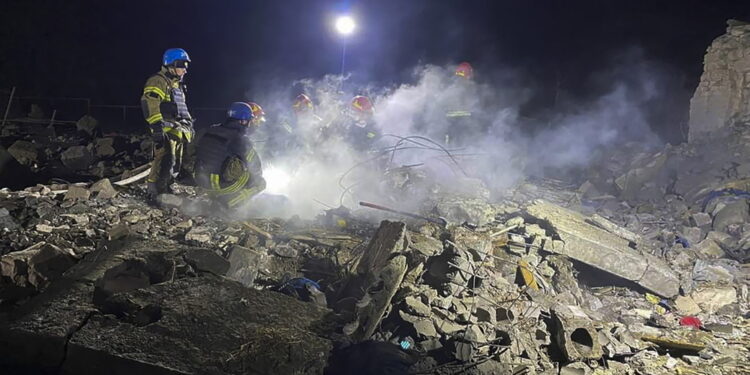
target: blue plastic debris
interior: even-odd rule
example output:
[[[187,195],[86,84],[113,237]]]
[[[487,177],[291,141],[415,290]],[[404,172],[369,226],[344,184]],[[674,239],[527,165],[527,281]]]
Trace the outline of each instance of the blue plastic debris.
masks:
[[[312,280],[305,278],[294,278],[289,280],[282,285],[282,289],[285,286],[289,286],[295,289],[302,289],[306,288],[306,286],[310,285],[314,287],[319,290],[321,289],[320,285],[316,282]]]
[[[682,237],[679,237],[679,236],[675,238],[675,242],[676,244],[680,244],[684,247],[682,248],[690,248],[691,246],[688,240]]]
[[[704,212],[711,200],[712,200],[718,197],[723,196],[730,195],[746,199],[750,199],[750,192],[743,190],[731,188],[723,189],[709,192],[703,202],[702,207]]]

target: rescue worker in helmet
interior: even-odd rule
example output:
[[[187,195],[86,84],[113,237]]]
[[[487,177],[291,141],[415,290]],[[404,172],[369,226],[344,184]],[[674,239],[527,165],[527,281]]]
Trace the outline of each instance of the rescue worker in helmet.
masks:
[[[456,91],[457,102],[449,104],[449,109],[446,113],[446,117],[450,125],[444,138],[445,145],[466,146],[469,137],[474,136],[476,131],[475,127],[477,119],[473,118],[470,103],[467,102],[471,99],[469,96],[470,87],[472,87],[474,74],[473,67],[467,62],[462,62],[457,67],[454,73],[455,80],[452,89]]]
[[[293,116],[284,116],[278,119],[278,125],[266,127],[266,141],[263,148],[263,154],[274,158],[286,155],[291,151],[296,151],[307,145],[313,144],[317,139],[319,131],[315,128],[320,120],[314,113],[314,107],[312,102],[308,96],[304,94],[299,94],[295,99],[291,106]]]
[[[153,147],[153,159],[150,173],[147,179],[147,190],[149,201],[153,204],[158,194],[172,191],[169,186],[181,169],[183,151],[187,143],[191,142],[194,135],[193,124],[193,119],[187,108],[185,96],[185,85],[182,79],[186,73],[190,59],[186,51],[179,48],[172,48],[164,52],[160,71],[148,78],[145,84],[141,98],[141,106],[152,135]]]
[[[345,139],[355,148],[361,150],[371,150],[375,145],[380,136],[379,132],[376,128],[374,118],[374,108],[370,99],[366,96],[357,95],[351,100],[348,113],[350,120],[345,135]]]
[[[227,118],[223,123],[214,125],[207,130],[198,143],[196,151],[195,181],[203,189],[226,209],[234,210],[265,189],[266,183],[262,175],[262,167],[260,158],[257,154],[249,137],[265,121],[263,109],[256,103],[235,102],[230,107],[227,113]]]

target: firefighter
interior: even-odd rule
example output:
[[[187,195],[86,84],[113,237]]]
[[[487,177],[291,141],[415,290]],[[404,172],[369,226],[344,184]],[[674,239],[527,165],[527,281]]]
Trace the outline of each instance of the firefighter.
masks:
[[[186,73],[190,59],[186,51],[179,48],[173,48],[165,51],[162,61],[162,69],[147,79],[141,98],[141,106],[152,135],[153,145],[153,158],[150,175],[147,180],[147,190],[149,202],[153,204],[158,194],[171,192],[170,185],[181,169],[182,157],[185,144],[190,143],[194,135],[192,117],[187,108],[185,97],[185,86],[182,79]]]
[[[461,62],[457,67],[454,73],[455,77],[461,77],[459,78],[471,81],[473,78],[473,68],[471,64],[467,62]]]
[[[268,126],[265,128],[266,136],[266,140],[261,154],[274,158],[282,157],[290,152],[299,148],[304,145],[303,141],[308,133],[307,128],[308,123],[314,115],[312,102],[306,94],[299,94],[295,99],[291,107],[294,116],[283,116],[277,119],[275,126]]]
[[[474,73],[473,68],[469,62],[462,62],[457,67],[454,73],[455,81],[454,89],[462,93],[458,97],[459,102],[452,104],[446,114],[449,125],[444,141],[446,145],[465,146],[471,136],[475,135],[475,123],[476,119],[472,118],[472,112],[468,102],[471,98],[466,97],[473,82]]]
[[[380,135],[376,128],[374,118],[374,108],[370,99],[366,96],[357,95],[351,100],[348,114],[349,116],[349,123],[345,132],[345,137],[352,146],[360,150],[371,150],[374,146]]]
[[[265,120],[262,108],[256,103],[235,102],[230,107],[227,114],[227,118],[223,123],[214,125],[202,136],[196,148],[195,182],[226,209],[234,210],[265,189],[266,183],[262,175],[262,167],[260,158],[257,154],[249,137]]]

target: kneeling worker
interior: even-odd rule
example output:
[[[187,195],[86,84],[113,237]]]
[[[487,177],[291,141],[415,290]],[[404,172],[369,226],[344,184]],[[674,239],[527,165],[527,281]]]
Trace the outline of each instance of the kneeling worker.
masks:
[[[223,123],[212,126],[201,138],[196,147],[196,156],[195,179],[198,185],[204,189],[226,208],[231,209],[237,208],[265,189],[266,183],[262,175],[262,169],[261,162],[248,136],[256,130],[262,122],[262,116],[255,115],[253,106],[260,108],[256,103],[234,102],[228,110],[228,117]]]

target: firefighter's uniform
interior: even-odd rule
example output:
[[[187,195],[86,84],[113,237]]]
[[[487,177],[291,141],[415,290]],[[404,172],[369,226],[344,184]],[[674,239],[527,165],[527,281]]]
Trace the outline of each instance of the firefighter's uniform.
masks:
[[[262,168],[260,159],[247,135],[250,131],[248,128],[231,119],[222,124],[212,126],[201,138],[196,147],[196,155],[195,178],[197,184],[203,188],[213,197],[228,208],[233,209],[248,201],[264,189],[266,184],[262,176]]]
[[[172,179],[180,172],[183,152],[186,143],[191,142],[194,132],[192,125],[192,118],[187,107],[185,97],[185,88],[179,77],[170,74],[167,67],[162,67],[160,71],[149,78],[146,82],[141,99],[141,104],[145,118],[150,127],[152,132],[162,130],[166,135],[166,140],[162,145],[155,144],[153,150],[154,157],[150,174],[147,180],[150,184],[154,184],[158,193],[167,192]]]
[[[348,126],[346,138],[349,143],[358,150],[363,151],[369,151],[375,148],[376,142],[380,139],[380,135],[373,121],[366,121],[364,122],[357,122]]]

